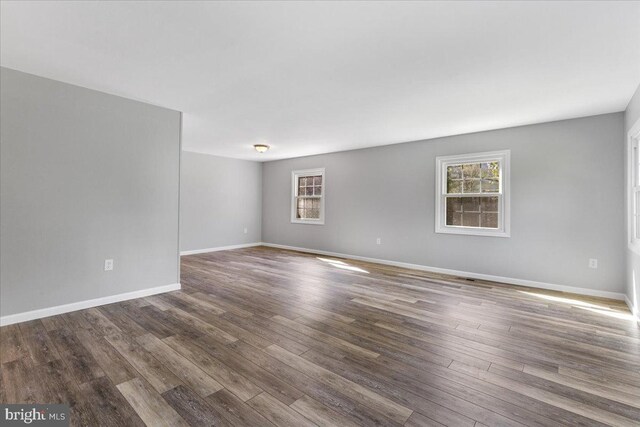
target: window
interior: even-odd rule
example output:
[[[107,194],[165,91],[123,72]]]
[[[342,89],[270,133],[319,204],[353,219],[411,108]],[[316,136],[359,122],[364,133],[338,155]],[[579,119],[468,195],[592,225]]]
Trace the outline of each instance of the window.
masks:
[[[462,155],[436,157],[436,233],[446,233],[505,237],[509,237],[509,168],[510,150]]]
[[[324,224],[324,203],[325,189],[324,168],[317,169],[294,171],[292,173],[292,200],[291,223]]]
[[[640,255],[640,150],[640,119],[631,129],[628,134],[628,166],[627,170],[628,178],[628,236],[629,248]]]

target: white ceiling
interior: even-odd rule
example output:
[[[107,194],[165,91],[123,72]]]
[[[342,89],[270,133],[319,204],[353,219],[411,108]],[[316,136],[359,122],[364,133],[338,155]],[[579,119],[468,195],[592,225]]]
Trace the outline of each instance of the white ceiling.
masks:
[[[183,149],[254,160],[269,160],[409,141],[624,110],[640,81],[640,2],[530,2],[405,2],[234,2],[1,2],[1,62],[3,66],[183,111]],[[273,149],[260,155],[250,147],[255,143],[269,143]]]

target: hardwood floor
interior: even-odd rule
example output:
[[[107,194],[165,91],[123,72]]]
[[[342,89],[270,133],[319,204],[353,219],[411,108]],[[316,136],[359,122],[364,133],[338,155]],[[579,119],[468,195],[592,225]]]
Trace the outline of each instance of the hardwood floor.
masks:
[[[18,324],[1,328],[0,402],[71,403],[72,425],[117,425],[346,426],[441,426],[589,425],[640,426],[640,329],[622,302],[443,276],[418,271],[262,247],[189,256],[182,259],[182,290]]]

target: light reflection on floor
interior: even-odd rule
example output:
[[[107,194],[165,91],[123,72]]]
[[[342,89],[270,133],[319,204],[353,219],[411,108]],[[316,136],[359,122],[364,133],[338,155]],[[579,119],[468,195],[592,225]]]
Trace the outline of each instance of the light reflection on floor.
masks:
[[[348,264],[342,261],[338,260],[324,258],[320,257],[316,257],[317,259],[329,264],[331,266],[345,270],[364,273],[369,274],[369,272],[361,268],[354,266]]]
[[[555,302],[564,303],[568,304],[576,308],[595,313],[600,314],[619,319],[626,320],[634,320],[633,316],[630,312],[612,308],[604,305],[600,305],[565,297],[561,297],[526,291],[518,291],[518,292],[539,298]]]
[[[610,310],[597,309],[586,307],[576,307],[578,308],[600,314],[624,320],[634,320],[632,313],[625,313],[621,311],[614,311]]]

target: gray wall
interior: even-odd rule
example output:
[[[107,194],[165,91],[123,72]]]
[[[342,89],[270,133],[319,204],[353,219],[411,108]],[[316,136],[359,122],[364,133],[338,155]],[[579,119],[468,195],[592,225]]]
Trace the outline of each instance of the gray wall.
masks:
[[[263,241],[273,243],[464,271],[619,293],[624,292],[624,235],[622,146],[623,114],[611,114],[451,137],[265,163],[263,167]],[[434,227],[435,156],[511,149],[511,238],[435,234]],[[324,226],[290,223],[291,170],[326,167],[326,221]],[[588,269],[588,258],[598,258],[599,269]],[[376,237],[381,237],[382,245],[376,245]]]
[[[1,316],[177,283],[179,279],[178,258],[178,211],[180,136],[181,114],[177,112],[3,68],[1,72],[0,141],[1,163],[0,210],[0,286]],[[114,259],[114,271],[105,272],[103,261],[108,258]]]
[[[184,151],[182,155],[181,178],[181,197],[180,201],[181,231],[180,241],[181,251],[189,251],[248,243],[261,242],[262,178],[262,164],[257,162],[233,159]],[[247,227],[247,234],[243,232]]]
[[[627,265],[627,271],[626,294],[629,300],[635,308],[636,314],[640,308],[640,256],[628,249],[627,240],[625,236],[625,246]],[[625,129],[623,141],[623,148],[625,152],[625,168],[627,164],[626,160],[627,138],[627,133],[631,128],[640,118],[640,86],[639,86],[627,107],[625,114]],[[625,179],[625,199],[627,192],[627,184]],[[627,223],[625,221],[625,228]]]

